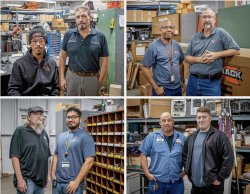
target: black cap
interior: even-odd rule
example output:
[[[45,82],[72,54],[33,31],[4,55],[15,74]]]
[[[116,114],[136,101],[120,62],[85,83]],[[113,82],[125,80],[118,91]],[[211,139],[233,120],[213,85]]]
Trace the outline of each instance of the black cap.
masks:
[[[33,27],[29,33],[29,40],[31,43],[31,39],[34,37],[43,37],[46,41],[47,43],[47,38],[46,33],[43,27],[41,26],[37,26]]]
[[[43,107],[42,109],[40,106],[31,106],[33,107],[29,107],[28,111],[28,115],[29,114],[33,112],[40,112],[44,113]]]

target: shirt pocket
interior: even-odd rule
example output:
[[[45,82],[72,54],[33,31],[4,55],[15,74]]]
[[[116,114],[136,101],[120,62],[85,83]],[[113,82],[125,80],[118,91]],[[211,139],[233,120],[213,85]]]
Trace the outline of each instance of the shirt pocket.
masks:
[[[156,142],[154,146],[155,151],[157,154],[164,155],[166,154],[166,147],[165,142]]]

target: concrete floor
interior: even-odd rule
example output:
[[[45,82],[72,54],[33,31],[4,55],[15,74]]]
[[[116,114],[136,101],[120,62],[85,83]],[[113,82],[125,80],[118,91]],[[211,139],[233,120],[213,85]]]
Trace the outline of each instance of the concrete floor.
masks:
[[[16,190],[13,185],[13,175],[10,175],[10,176],[2,178],[1,181],[1,194],[15,194],[16,192]],[[45,190],[45,194],[51,194],[52,192],[52,187],[51,182]]]

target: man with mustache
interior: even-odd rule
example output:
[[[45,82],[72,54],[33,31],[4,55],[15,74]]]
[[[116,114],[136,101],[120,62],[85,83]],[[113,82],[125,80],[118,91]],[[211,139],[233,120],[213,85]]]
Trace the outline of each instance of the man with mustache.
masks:
[[[192,184],[191,194],[223,194],[224,190],[224,180],[230,176],[234,162],[234,158],[232,149],[231,144],[225,133],[219,130],[212,127],[211,124],[212,117],[209,108],[205,107],[201,107],[197,109],[197,114],[196,118],[197,122],[197,131],[193,132],[187,139],[184,146],[183,153],[183,159],[185,171],[189,179]]]
[[[65,34],[64,37],[61,50],[59,56],[59,68],[60,88],[63,96],[66,89],[66,94],[72,96],[96,96],[100,94],[100,90],[103,83],[106,78],[107,74],[108,66],[108,58],[109,54],[107,42],[106,38],[104,34],[90,27],[90,21],[92,17],[90,14],[90,9],[84,6],[82,7],[78,7],[75,12],[75,20],[78,28],[68,30]],[[65,77],[66,64],[66,60],[69,56],[68,69]]]
[[[14,172],[14,178],[13,183],[17,190],[17,194],[23,194],[21,193],[30,194],[44,194],[44,188],[48,182],[48,160],[51,155],[49,145],[49,139],[47,134],[44,128],[44,111],[41,107],[37,106],[33,106],[28,109],[28,113],[25,124],[16,128],[11,140],[10,151],[9,155],[12,161]]]
[[[143,74],[147,80],[152,86],[152,92],[153,96],[182,96],[182,92],[186,91],[185,90],[184,75],[184,65],[183,67],[184,54],[178,42],[172,39],[173,35],[174,27],[171,21],[167,20],[162,23],[160,29],[161,33],[161,37],[150,44],[144,56],[141,67]],[[150,69],[152,66],[153,77],[150,73]]]
[[[183,194],[184,192],[183,176],[186,175],[182,171],[183,166],[182,157],[182,151],[185,141],[185,136],[181,133],[174,130],[174,120],[169,112],[163,112],[160,117],[160,124],[161,128],[157,131],[150,133],[143,141],[140,147],[141,155],[141,163],[145,174],[149,181],[148,187],[150,194],[163,194]],[[151,157],[150,166],[148,167],[147,157]]]
[[[237,43],[233,39],[228,32],[221,28],[215,28],[216,15],[215,11],[210,8],[206,8],[202,13],[202,22],[203,30],[193,36],[186,51],[185,62],[190,63],[190,73],[188,82],[186,96],[221,96],[221,82],[224,59],[226,57],[240,54],[240,49]]]
[[[87,132],[80,128],[81,118],[81,112],[78,108],[72,107],[67,110],[66,115],[66,123],[69,129],[69,130],[60,134],[57,139],[56,147],[53,158],[52,165],[51,173],[51,177],[53,181],[53,185],[52,194],[83,194],[84,188],[84,180],[87,176],[92,167],[94,162],[95,152],[95,146],[94,141],[91,135]]]
[[[45,48],[47,41],[46,33],[44,29],[40,26],[35,26],[37,27],[33,27],[29,33],[30,48],[26,55],[16,60],[13,67],[8,86],[8,95],[11,96],[55,96],[59,95],[58,71],[56,62],[51,58],[49,58],[45,50]]]

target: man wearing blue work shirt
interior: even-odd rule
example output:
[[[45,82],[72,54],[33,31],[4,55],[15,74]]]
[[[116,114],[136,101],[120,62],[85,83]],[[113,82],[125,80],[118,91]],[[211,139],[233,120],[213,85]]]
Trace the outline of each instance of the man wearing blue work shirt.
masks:
[[[95,150],[95,146],[94,141],[91,135],[85,131],[79,128],[81,121],[81,112],[78,108],[72,107],[67,110],[66,115],[66,123],[70,130],[62,133],[58,136],[57,141],[56,148],[54,154],[52,163],[51,176],[53,183],[52,193],[55,194],[67,194],[65,193],[83,194],[84,188],[84,180],[87,176],[94,163]]]
[[[150,133],[144,140],[139,148],[141,152],[141,163],[145,174],[149,181],[148,187],[150,194],[184,194],[184,186],[182,177],[185,175],[182,171],[183,165],[182,156],[182,152],[186,137],[181,133],[174,130],[174,122],[172,117],[170,113],[165,112],[160,115],[160,123],[161,129],[155,132]],[[149,167],[148,168],[148,164],[147,157],[151,159]]]
[[[101,86],[105,79],[107,75],[108,65],[108,58],[109,54],[107,41],[105,36],[103,33],[91,28],[90,23],[91,17],[89,7],[78,7],[75,12],[75,20],[77,25],[77,29],[71,29],[66,32],[62,43],[62,47],[59,56],[59,71],[60,85],[61,95],[64,95],[65,89],[67,95],[72,96],[95,96],[99,95]],[[65,77],[65,72],[66,60],[69,56],[68,69]]]
[[[150,44],[144,56],[141,67],[143,74],[147,80],[152,86],[152,92],[153,96],[182,96],[182,90],[185,91],[184,76],[184,65],[183,67],[184,54],[178,42],[172,39],[174,28],[171,21],[167,20],[162,23],[160,29],[161,33],[161,37]],[[153,77],[150,73],[150,69],[152,66]]]
[[[185,62],[190,63],[190,74],[187,86],[187,96],[221,96],[221,81],[224,59],[226,57],[240,54],[240,49],[237,43],[233,39],[228,32],[221,28],[215,28],[216,15],[215,11],[210,8],[206,8],[202,13],[202,22],[203,30],[193,36],[186,51]]]

